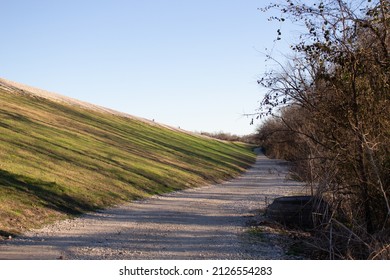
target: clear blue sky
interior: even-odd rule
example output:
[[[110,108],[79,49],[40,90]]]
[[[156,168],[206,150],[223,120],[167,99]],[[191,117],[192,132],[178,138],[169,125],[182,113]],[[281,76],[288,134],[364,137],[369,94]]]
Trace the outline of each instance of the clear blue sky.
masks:
[[[254,133],[255,126],[249,126],[250,119],[241,115],[254,112],[264,90],[255,83],[265,70],[264,56],[260,52],[272,47],[278,25],[267,21],[267,15],[257,10],[268,2],[259,0],[106,0],[64,0],[60,1],[46,0],[1,0],[1,12],[0,77],[23,83],[89,102],[192,131],[227,132],[238,134]]]

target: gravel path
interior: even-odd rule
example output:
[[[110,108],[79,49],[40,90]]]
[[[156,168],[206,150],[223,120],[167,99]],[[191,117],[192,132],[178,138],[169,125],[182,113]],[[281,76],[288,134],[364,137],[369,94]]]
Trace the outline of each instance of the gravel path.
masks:
[[[282,161],[268,159],[260,153],[254,166],[239,178],[223,183],[154,197],[95,213],[86,214],[78,218],[59,222],[38,230],[28,232],[21,237],[0,242],[0,259],[283,259],[288,258],[281,247],[272,242],[266,242],[253,239],[248,233],[247,222],[257,209],[264,207],[266,198],[270,201],[277,196],[302,193],[302,187],[299,183],[285,180],[286,168]]]

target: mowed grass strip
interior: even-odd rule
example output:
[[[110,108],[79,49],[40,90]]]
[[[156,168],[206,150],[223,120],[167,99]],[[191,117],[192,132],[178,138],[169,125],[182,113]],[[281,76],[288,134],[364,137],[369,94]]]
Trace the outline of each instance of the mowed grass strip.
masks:
[[[11,92],[0,87],[0,235],[6,236],[20,233],[28,229],[38,227],[53,221],[152,195],[218,182],[237,176],[254,162],[255,157],[250,147],[244,144],[223,142],[173,130],[157,125],[151,125],[141,121],[107,113],[102,113],[44,99],[15,90]]]

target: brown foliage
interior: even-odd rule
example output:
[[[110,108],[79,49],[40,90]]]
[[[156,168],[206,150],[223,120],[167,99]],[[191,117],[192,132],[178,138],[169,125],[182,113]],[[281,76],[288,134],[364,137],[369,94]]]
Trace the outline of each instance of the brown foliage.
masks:
[[[293,161],[296,177],[307,182],[320,195],[325,196],[333,206],[333,218],[321,234],[326,237],[330,257],[347,258],[384,258],[389,238],[390,222],[390,100],[389,19],[390,7],[388,1],[361,1],[359,7],[353,7],[353,1],[346,2],[339,0],[322,1],[317,5],[309,6],[288,0],[286,6],[275,6],[294,21],[304,22],[308,29],[308,33],[301,36],[302,40],[292,48],[297,53],[288,66],[283,66],[281,72],[268,74],[258,82],[270,89],[261,104],[260,116],[272,115],[259,129],[259,135],[263,145],[269,155]]]

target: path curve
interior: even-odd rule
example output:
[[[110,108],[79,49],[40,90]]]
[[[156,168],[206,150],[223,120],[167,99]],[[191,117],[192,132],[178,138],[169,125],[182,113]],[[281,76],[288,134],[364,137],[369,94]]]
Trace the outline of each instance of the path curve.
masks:
[[[255,164],[242,175],[234,180],[219,184],[187,190],[134,202],[118,207],[84,215],[78,218],[58,222],[38,230],[31,231],[20,237],[0,242],[0,259],[194,259],[283,259],[287,257],[281,248],[272,244],[251,242],[247,237],[247,223],[250,213],[264,206],[266,198],[270,201],[277,196],[302,193],[303,189],[301,183],[285,180],[286,167],[283,161],[270,159],[259,153]]]

